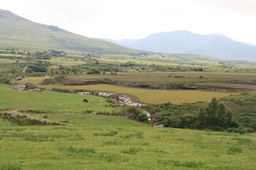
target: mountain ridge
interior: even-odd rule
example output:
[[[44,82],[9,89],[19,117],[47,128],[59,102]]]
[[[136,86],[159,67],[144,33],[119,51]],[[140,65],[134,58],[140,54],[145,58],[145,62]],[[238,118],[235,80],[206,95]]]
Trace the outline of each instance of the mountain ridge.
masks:
[[[0,20],[9,19],[19,21],[20,20],[24,20],[28,21],[28,20],[24,18],[19,16],[8,10],[4,10],[0,9]]]
[[[50,25],[46,25],[34,22],[19,16],[7,10],[0,10],[0,23],[1,27],[0,32],[0,48],[14,48],[36,50],[40,50],[55,49],[82,52],[107,53],[130,53],[137,52],[137,50],[133,50],[122,46],[98,39],[90,38],[70,32],[56,26]]]
[[[145,38],[134,40],[124,39],[117,42],[119,44],[127,47],[136,49],[141,50],[156,52],[173,53],[183,53],[192,54],[207,55],[209,56],[227,60],[241,60],[256,61],[256,45],[235,41],[221,33],[207,34],[208,35],[197,34],[187,31],[175,31],[171,32],[165,32],[155,33],[150,35]]]

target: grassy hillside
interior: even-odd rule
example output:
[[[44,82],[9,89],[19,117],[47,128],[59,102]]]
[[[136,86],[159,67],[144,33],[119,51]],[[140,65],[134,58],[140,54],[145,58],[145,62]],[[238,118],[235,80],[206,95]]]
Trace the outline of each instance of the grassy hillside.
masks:
[[[89,38],[66,31],[55,26],[50,26],[36,23],[23,18],[16,15],[9,11],[0,10],[0,23],[1,27],[0,32],[0,37],[1,41],[0,44],[0,48],[10,48],[29,49],[33,50],[54,49],[59,49],[73,51],[84,52],[107,53],[130,53],[135,52],[135,50],[131,50],[102,40]]]

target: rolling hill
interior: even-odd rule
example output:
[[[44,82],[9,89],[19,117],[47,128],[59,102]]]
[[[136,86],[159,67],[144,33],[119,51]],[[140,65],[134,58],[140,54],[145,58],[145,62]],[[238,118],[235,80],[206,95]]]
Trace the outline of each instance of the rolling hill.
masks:
[[[229,60],[239,60],[256,61],[256,45],[253,45],[235,41],[221,34],[212,34],[206,35],[196,34],[186,31],[176,31],[172,32],[166,32],[153,34],[145,38],[136,40],[122,40],[118,42],[114,42],[130,48],[155,52],[174,53],[198,54],[202,55],[206,55],[222,59]]]
[[[30,21],[11,12],[6,10],[0,10],[0,40],[0,48],[14,48],[35,50],[56,49],[81,52],[109,53],[129,53],[136,52],[136,50],[132,50],[103,40],[89,38],[69,32],[56,26],[52,26],[40,24]]]

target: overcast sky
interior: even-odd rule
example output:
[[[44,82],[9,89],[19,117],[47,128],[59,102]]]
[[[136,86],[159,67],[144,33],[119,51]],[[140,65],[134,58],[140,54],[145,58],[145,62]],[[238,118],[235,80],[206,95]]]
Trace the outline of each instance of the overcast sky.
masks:
[[[178,30],[187,30],[196,33],[204,34],[215,33],[222,33],[237,41],[256,44],[256,0],[0,0],[0,8],[11,11],[30,20],[41,23],[58,26],[69,31],[89,37],[118,39],[133,39],[142,38],[157,32],[166,32]]]

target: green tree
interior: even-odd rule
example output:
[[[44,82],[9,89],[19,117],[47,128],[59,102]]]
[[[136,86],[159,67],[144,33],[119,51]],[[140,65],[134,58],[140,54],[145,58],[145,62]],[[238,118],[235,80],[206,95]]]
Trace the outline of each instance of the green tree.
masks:
[[[200,111],[197,119],[199,123],[198,123],[201,128],[207,127],[211,127],[226,128],[231,127],[234,122],[232,120],[232,113],[226,109],[223,103],[219,103],[216,98],[213,98],[205,110],[201,109]]]
[[[226,127],[227,125],[227,118],[228,120],[227,116],[227,112],[225,107],[223,103],[219,103],[221,104],[218,104],[217,112],[216,115],[217,113],[218,125],[220,127]]]
[[[209,104],[208,105],[208,106],[205,111],[206,111],[206,113],[207,125],[212,126],[216,126],[218,123],[217,113],[218,105],[218,100],[217,102],[216,98],[213,98]]]

